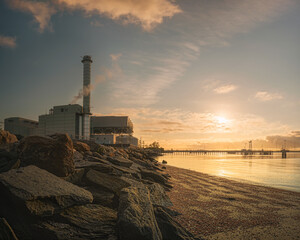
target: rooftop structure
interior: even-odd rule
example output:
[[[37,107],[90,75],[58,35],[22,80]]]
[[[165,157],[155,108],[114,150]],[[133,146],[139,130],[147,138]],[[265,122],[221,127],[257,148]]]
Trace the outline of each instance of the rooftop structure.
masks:
[[[119,134],[129,134],[133,133],[133,124],[129,117],[127,116],[92,116],[91,119],[91,133],[94,134],[108,134],[112,133]]]

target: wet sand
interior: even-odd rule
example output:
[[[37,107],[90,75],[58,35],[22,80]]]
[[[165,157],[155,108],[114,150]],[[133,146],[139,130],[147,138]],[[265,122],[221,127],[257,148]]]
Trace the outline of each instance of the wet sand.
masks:
[[[277,239],[283,240],[300,239],[300,193],[236,181],[225,178],[213,176],[198,172],[169,166],[168,165],[166,171],[172,176],[171,181],[174,187],[168,194],[174,204],[173,209],[183,214],[176,218],[180,223],[197,236],[200,236],[206,239]]]

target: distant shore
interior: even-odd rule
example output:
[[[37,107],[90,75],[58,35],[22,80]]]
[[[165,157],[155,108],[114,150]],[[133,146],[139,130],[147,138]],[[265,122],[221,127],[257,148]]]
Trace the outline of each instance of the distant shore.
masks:
[[[206,239],[300,239],[300,193],[296,192],[246,183],[193,171],[170,166],[165,170],[172,176],[172,182],[174,187],[168,194],[174,205],[173,209],[183,214],[176,218],[182,225],[197,236],[203,237]]]

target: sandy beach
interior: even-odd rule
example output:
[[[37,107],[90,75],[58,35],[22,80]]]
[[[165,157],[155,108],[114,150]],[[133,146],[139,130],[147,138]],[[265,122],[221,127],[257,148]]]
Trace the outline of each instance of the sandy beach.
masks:
[[[197,236],[203,237],[206,239],[278,239],[282,240],[287,239],[300,239],[300,193],[241,182],[220,177],[213,176],[198,172],[169,166],[166,171],[172,176],[171,180],[174,187],[168,194],[174,204],[173,209],[183,214],[176,218],[181,224]]]

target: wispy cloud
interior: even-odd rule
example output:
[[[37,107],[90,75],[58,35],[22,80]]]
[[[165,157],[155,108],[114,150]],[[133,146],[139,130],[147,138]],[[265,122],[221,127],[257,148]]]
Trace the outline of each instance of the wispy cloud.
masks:
[[[181,12],[180,8],[173,1],[165,0],[149,0],[145,1],[135,0],[109,0],[111,1],[103,0],[58,0],[58,3],[62,4],[69,9],[80,9],[84,11],[89,15],[97,14],[106,16],[114,20],[118,20],[124,23],[132,23],[141,25],[146,31],[153,29],[157,25],[163,23],[163,18],[167,17],[171,17],[175,14]]]
[[[36,1],[20,0],[6,0],[7,4],[13,9],[27,13],[31,14],[34,18],[35,22],[39,24],[39,31],[42,32],[47,28],[51,30],[51,26],[50,21],[52,15],[56,13],[56,9],[52,6],[50,2],[40,2]]]
[[[255,98],[261,101],[265,101],[263,102],[274,100],[278,100],[283,99],[283,98],[282,94],[278,93],[272,93],[265,91],[260,91],[256,93]]]
[[[225,94],[233,91],[237,89],[237,86],[232,84],[227,84],[229,85],[225,85],[215,88],[213,91],[219,94]]]
[[[13,37],[0,35],[0,46],[5,47],[11,48],[15,48],[17,46],[16,41],[16,37]]]
[[[216,77],[211,77],[206,79],[202,81],[202,88],[206,91],[211,91],[218,94],[224,94],[229,93],[237,89],[239,87],[226,79],[230,78],[226,76],[214,76]]]
[[[295,3],[295,0],[253,0],[249,1],[231,0],[226,0],[224,1],[198,1],[195,4],[183,3],[181,7],[185,13],[182,21],[187,21],[186,28],[179,28],[176,30],[182,33],[180,34],[185,34],[188,39],[192,39],[201,47],[209,45],[227,46],[229,44],[228,40],[235,34],[248,32],[262,23],[270,21],[290,7]]]

